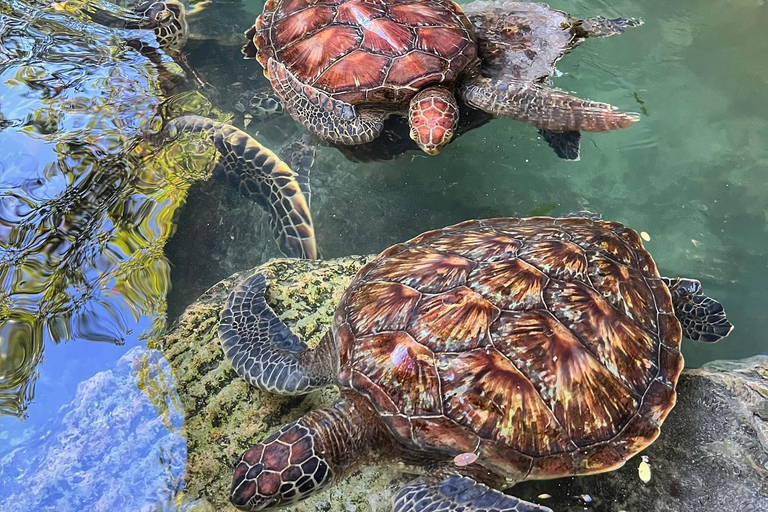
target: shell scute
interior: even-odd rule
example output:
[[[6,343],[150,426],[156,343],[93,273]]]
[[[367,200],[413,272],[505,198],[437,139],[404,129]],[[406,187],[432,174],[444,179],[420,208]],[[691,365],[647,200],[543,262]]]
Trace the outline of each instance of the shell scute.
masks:
[[[488,328],[499,315],[499,309],[474,291],[462,286],[438,295],[429,296],[422,300],[414,311],[408,327],[408,332],[418,341],[436,352],[468,350],[489,344]]]
[[[482,263],[469,275],[468,280],[470,288],[490,301],[501,309],[514,310],[545,309],[546,306],[543,299],[542,292],[549,279],[546,275],[531,265],[518,258]]]
[[[549,312],[532,311],[528,312],[504,312],[500,318],[490,329],[495,347],[508,357],[532,383],[554,414],[573,447],[586,445],[610,438],[622,427],[637,408],[640,397],[606,369],[601,363],[573,334]]]
[[[421,51],[412,51],[393,60],[387,76],[387,81],[396,87],[410,87],[415,91],[424,83],[440,81],[447,67],[447,62],[442,58],[432,54]]]
[[[408,324],[412,312],[422,295],[414,289],[399,283],[383,282],[371,282],[362,284],[351,298],[349,305],[349,324],[358,335],[372,334],[385,330],[405,330]]]
[[[389,63],[389,59],[382,55],[374,55],[362,50],[356,49],[346,55],[332,64],[322,72],[313,85],[327,91],[334,92],[348,91],[363,88],[374,88],[383,81],[386,75],[386,69]],[[343,27],[331,27],[337,31]]]
[[[420,27],[415,29],[416,36],[415,47],[425,51],[439,55],[450,55],[460,53],[471,42],[467,40],[465,31],[459,28],[445,27]]]
[[[448,290],[464,284],[469,274],[475,266],[475,263],[465,258],[451,254],[444,254],[428,248],[415,247],[407,248],[395,256],[391,256],[384,262],[372,268],[367,275],[367,279],[395,281],[415,289],[420,292],[433,294]]]
[[[518,252],[519,257],[540,270],[552,278],[563,280],[569,280],[578,279],[583,281],[587,279],[588,263],[586,253],[576,244],[555,240],[546,240],[528,243],[522,246]]]
[[[318,5],[296,12],[277,21],[274,26],[275,36],[277,43],[281,45],[287,45],[297,40],[296,45],[303,42],[298,40],[305,34],[316,30],[328,24],[334,17],[334,11],[330,6]],[[288,54],[294,60],[299,60],[302,55]],[[316,36],[322,41],[328,41],[327,34],[325,38],[320,34]]]
[[[386,18],[377,18],[370,21],[362,25],[363,35],[362,47],[374,53],[383,53],[389,56],[396,56],[405,52],[414,45],[414,34],[410,29],[394,22]]]
[[[563,451],[570,445],[551,410],[546,405],[530,381],[507,359],[496,350],[482,348],[459,354],[437,354],[444,400],[444,408],[447,417],[476,431],[479,437],[486,439],[501,439],[509,446],[525,454],[536,455],[553,451]]]
[[[559,321],[568,326],[574,334],[600,361],[612,374],[623,381],[636,393],[641,395],[647,388],[657,368],[655,355],[657,348],[657,341],[654,336],[617,311],[600,295],[592,289],[578,282],[565,283],[553,280],[545,291],[544,295],[548,308]]]
[[[366,336],[362,341],[362,347],[355,352],[353,363],[356,369],[364,374],[394,400],[399,412],[409,415],[417,415],[440,412],[441,408],[438,376],[435,364],[435,356],[428,348],[417,342],[405,332],[397,331]]]

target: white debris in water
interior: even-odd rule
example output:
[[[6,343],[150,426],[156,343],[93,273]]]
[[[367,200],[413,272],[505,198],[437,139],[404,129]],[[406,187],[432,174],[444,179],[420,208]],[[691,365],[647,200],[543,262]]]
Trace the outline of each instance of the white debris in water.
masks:
[[[537,496],[537,499],[543,500],[544,499],[548,499],[552,497],[550,494],[544,493]]]
[[[643,240],[647,242],[649,242],[651,239],[650,235],[645,231],[641,231],[640,235]]]
[[[651,478],[651,468],[648,457],[644,455],[641,457],[641,461],[638,467],[638,474],[641,481],[646,484],[650,482]]]

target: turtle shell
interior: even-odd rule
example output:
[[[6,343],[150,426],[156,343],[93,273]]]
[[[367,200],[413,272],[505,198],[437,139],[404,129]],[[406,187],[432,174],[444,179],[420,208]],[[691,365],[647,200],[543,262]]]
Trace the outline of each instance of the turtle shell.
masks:
[[[447,0],[268,0],[253,29],[247,33],[257,49],[257,57],[266,70],[269,58],[274,58],[286,65],[299,80],[326,92],[335,98],[352,104],[405,102],[426,85],[442,83],[450,84],[458,78],[465,67],[476,56],[476,46],[472,36],[470,23],[456,4]]]
[[[594,473],[616,468],[657,438],[661,424],[675,403],[675,386],[684,361],[680,353],[681,327],[675,316],[671,296],[636,232],[617,223],[580,218],[504,218],[464,223],[422,235],[388,249],[360,270],[336,310],[333,328],[340,350],[340,382],[369,398],[397,439],[406,445],[445,458],[473,452],[481,464],[512,481]]]

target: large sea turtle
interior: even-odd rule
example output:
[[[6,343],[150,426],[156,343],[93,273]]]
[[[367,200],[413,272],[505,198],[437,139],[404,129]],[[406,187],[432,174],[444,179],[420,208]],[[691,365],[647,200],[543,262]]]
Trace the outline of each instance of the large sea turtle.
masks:
[[[598,473],[618,468],[657,438],[661,424],[675,403],[675,386],[683,365],[681,337],[714,343],[732,330],[720,303],[702,294],[698,280],[662,278],[637,233],[617,223],[579,216],[571,218],[505,218],[470,221],[427,233],[387,249],[358,272],[337,306],[332,327],[313,351],[279,319],[265,300],[266,280],[260,273],[248,278],[233,291],[222,314],[219,333],[223,349],[239,375],[254,386],[273,393],[300,394],[333,383],[341,388],[341,400],[326,409],[312,411],[248,449],[236,464],[230,499],[239,509],[254,510],[289,504],[327,487],[362,463],[401,463],[410,471],[423,473],[396,494],[394,512],[542,512],[550,509],[499,492],[521,481]]]
[[[493,115],[520,120],[550,132],[601,131],[624,128],[639,120],[636,114],[619,112],[610,104],[582,100],[551,88],[539,80],[550,75],[553,64],[573,39],[567,29],[573,21],[565,14],[535,3],[531,9],[517,2],[477,2],[466,7],[477,14],[474,25],[455,2],[448,0],[268,0],[254,26],[246,34],[250,41],[243,49],[246,58],[257,58],[287,111],[311,132],[335,144],[354,145],[372,141],[382,133],[385,119],[393,114],[407,115],[411,137],[427,154],[436,154],[451,140],[460,118],[457,97],[468,105]],[[528,56],[535,66],[532,70],[520,71],[524,60],[515,55],[526,42],[528,23],[545,24],[536,42],[548,45],[551,37],[555,55]],[[636,23],[629,20],[616,20],[625,24],[605,20],[595,33],[611,33]],[[530,52],[535,54],[539,45],[528,42]],[[559,40],[566,33],[567,41]]]

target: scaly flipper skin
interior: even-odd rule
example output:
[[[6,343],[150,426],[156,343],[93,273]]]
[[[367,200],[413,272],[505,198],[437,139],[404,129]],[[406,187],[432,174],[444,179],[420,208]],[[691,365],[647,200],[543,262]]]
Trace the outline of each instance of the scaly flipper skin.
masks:
[[[711,343],[716,342],[729,334],[734,326],[727,320],[723,306],[715,300],[703,294],[701,290],[701,283],[697,280],[681,278],[661,278],[667,286],[671,293],[676,315],[681,324],[684,336],[692,340]]]
[[[445,478],[436,477],[427,475],[417,478],[401,489],[395,497],[393,512],[420,512],[424,511],[435,512],[553,512],[550,508],[527,502],[488,487],[468,477],[453,474]]]
[[[265,300],[266,278],[261,274],[256,274],[243,282],[231,292],[223,311],[218,333],[223,349],[239,376],[255,387],[277,394],[294,395],[303,394],[332,382],[335,376],[335,347],[330,337],[326,336],[316,350],[312,350],[279,319]]]
[[[587,101],[550,89],[538,84],[507,78],[492,78],[476,77],[460,87],[459,93],[467,104],[500,117],[506,117],[526,122],[539,128],[557,131],[581,131],[600,132],[629,127],[639,120],[639,115],[632,113],[615,112],[616,107],[606,103]]]
[[[268,62],[268,74],[274,90],[291,116],[308,130],[321,138],[338,144],[353,145],[367,143],[379,136],[383,127],[383,113],[367,110],[359,111],[349,104],[332,98],[325,93],[311,86],[302,83],[282,64],[271,58]]]
[[[578,34],[582,37],[598,38],[610,36],[621,33],[628,28],[632,28],[640,26],[644,23],[641,20],[629,18],[618,18],[610,19],[600,16],[596,16],[580,20],[575,28]]]
[[[184,132],[198,132],[206,134],[214,145],[219,155],[214,171],[214,176],[225,180],[237,188],[242,195],[256,202],[269,213],[274,236],[282,252],[289,256],[317,260],[317,250],[312,218],[308,202],[297,180],[297,175],[271,151],[263,146],[249,135],[233,126],[202,117],[189,115],[174,119],[163,129],[166,136],[175,137]]]

